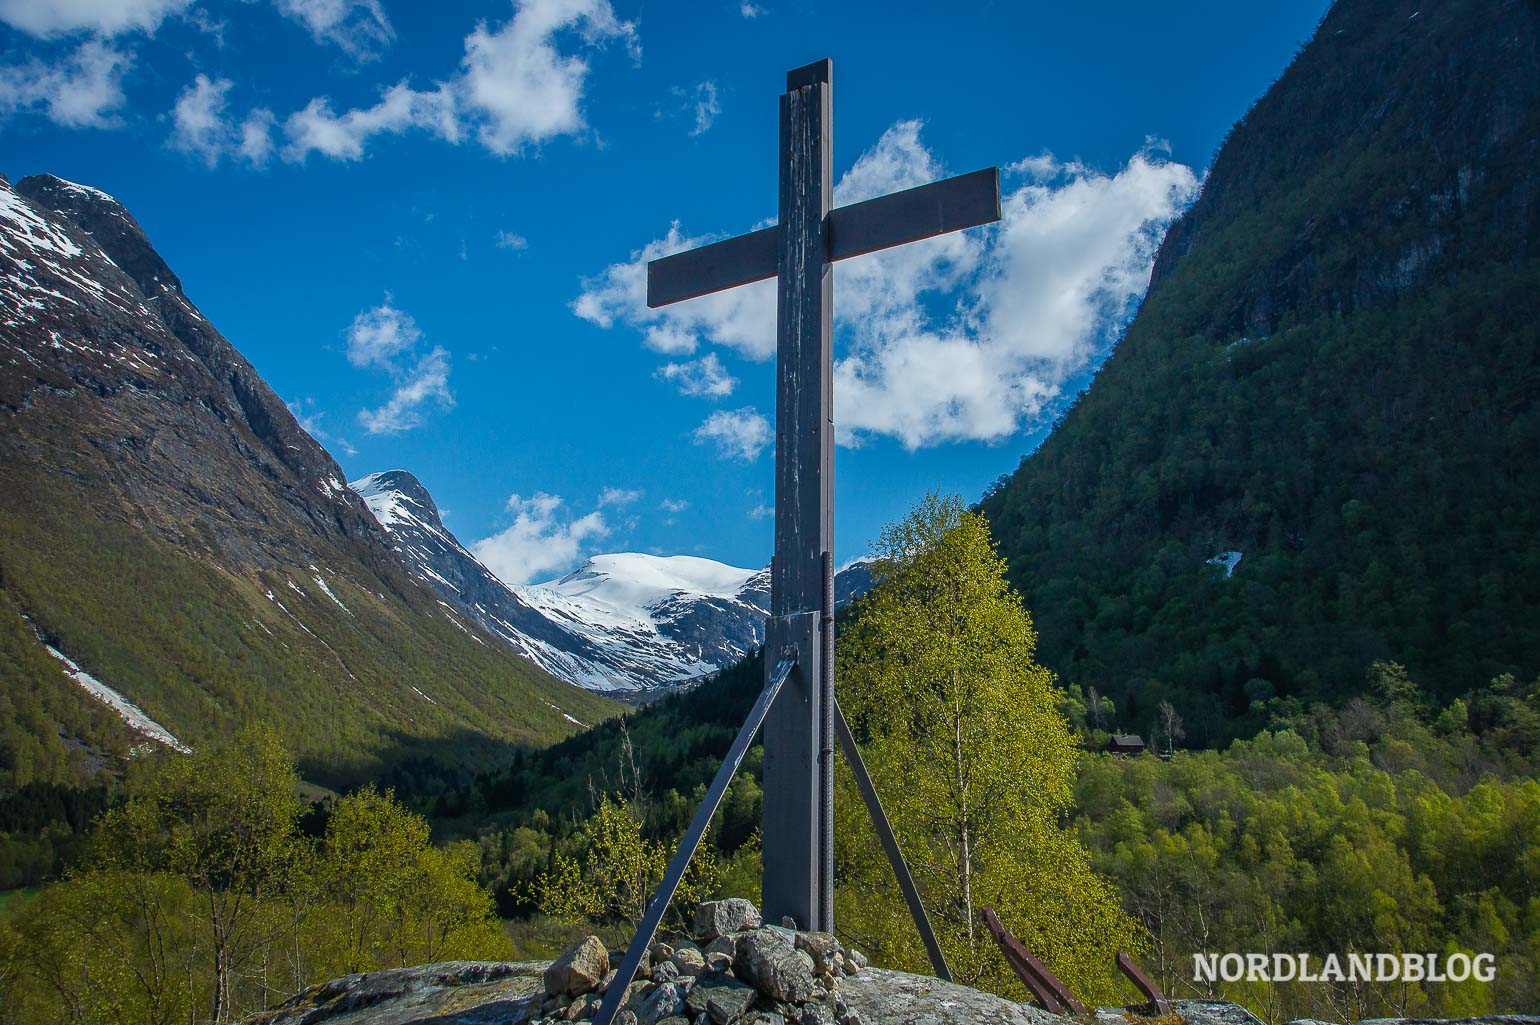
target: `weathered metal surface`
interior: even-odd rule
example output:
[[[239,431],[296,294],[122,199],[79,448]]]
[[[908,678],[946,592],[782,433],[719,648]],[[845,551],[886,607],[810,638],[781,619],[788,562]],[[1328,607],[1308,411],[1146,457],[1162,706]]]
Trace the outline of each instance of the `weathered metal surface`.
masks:
[[[981,915],[988,929],[1000,947],[1012,969],[1047,1011],[1054,1013],[1088,1014],[1087,1007],[1070,992],[1067,986],[1038,959],[1027,951],[1017,938],[1001,924],[993,908],[981,908]]]
[[[1116,962],[1119,969],[1152,1006],[1156,1016],[1164,1016],[1171,1013],[1172,1009],[1170,1002],[1156,982],[1136,964],[1129,953],[1119,952],[1116,956]]]
[[[825,228],[827,261],[839,261],[891,247],[997,221],[1000,217],[999,168],[989,168],[829,211]],[[648,306],[654,308],[774,277],[777,273],[777,242],[780,226],[773,226],[649,262],[648,266]]]
[[[795,656],[786,652],[767,676],[766,683],[718,770],[707,793],[667,868],[662,882],[650,902],[594,1020],[595,1025],[611,1025],[629,986],[700,842],[760,726],[795,668]]]
[[[832,273],[825,259],[824,226],[832,195],[831,85],[817,78],[781,96],[780,240],[778,254],[778,354],[776,436],[775,552],[771,568],[771,618],[812,615],[812,630],[797,637],[799,667],[788,690],[770,712],[765,726],[763,912],[770,923],[791,917],[801,929],[828,930],[820,891],[829,868],[819,844],[822,797],[817,761],[821,743],[822,646],[816,617],[822,606],[824,552],[832,549]]]
[[[987,169],[832,211],[832,61],[821,60],[789,72],[780,104],[780,189],[778,225],[648,263],[648,306],[657,307],[774,276],[778,278],[775,553],[771,568],[771,617],[767,626],[767,650],[793,650],[798,667],[765,718],[762,903],[768,921],[789,917],[801,928],[833,931],[832,729],[845,730],[833,697],[833,624],[828,572],[832,564],[833,385],[832,362],[833,261],[999,219],[998,169]],[[949,976],[925,913],[863,766],[864,794],[939,974]],[[846,731],[840,737],[856,766],[860,758]]]
[[[822,562],[823,581],[820,625],[822,684],[820,695],[820,740],[819,763],[820,811],[819,835],[820,851],[820,897],[821,913],[827,929],[831,931],[834,918],[834,881],[833,874],[834,852],[834,709],[835,571],[833,553],[825,550]]]
[[[951,982],[952,976],[916,886],[852,734],[836,699],[833,706],[833,717],[836,732],[880,840],[937,975],[940,979]]]
[[[776,276],[779,226],[773,226],[651,261],[648,265],[647,306],[654,308],[771,278]]]

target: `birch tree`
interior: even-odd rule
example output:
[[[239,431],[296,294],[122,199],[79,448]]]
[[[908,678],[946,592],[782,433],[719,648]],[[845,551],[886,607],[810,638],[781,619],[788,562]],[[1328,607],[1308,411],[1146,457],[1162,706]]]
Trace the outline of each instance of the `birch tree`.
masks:
[[[1060,822],[1069,809],[1078,748],[1058,705],[1053,673],[1034,662],[1035,635],[1028,612],[1008,586],[985,519],[966,510],[958,499],[929,495],[909,517],[885,529],[877,546],[878,581],[838,640],[837,689],[956,976],[962,982],[1016,994],[1022,991],[980,918],[982,907],[993,906],[1006,926],[1078,992],[1093,997],[1111,990],[1116,950],[1136,948],[1134,923],[1119,907],[1112,888],[1090,870],[1088,854]],[[923,970],[927,962],[850,776],[843,772],[837,810],[837,922],[842,933],[889,965]]]

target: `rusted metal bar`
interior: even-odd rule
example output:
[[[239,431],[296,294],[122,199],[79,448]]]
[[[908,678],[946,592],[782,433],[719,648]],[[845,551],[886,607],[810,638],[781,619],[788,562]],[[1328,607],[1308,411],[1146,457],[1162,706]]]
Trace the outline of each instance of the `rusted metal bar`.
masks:
[[[1017,938],[1001,924],[994,910],[987,907],[982,909],[982,916],[988,928],[1017,975],[1046,1009],[1053,1013],[1088,1014],[1086,1006],[1075,997],[1065,984],[1038,959],[1027,951]]]
[[[1117,952],[1116,962],[1119,969],[1129,980],[1153,1008],[1155,1015],[1163,1016],[1172,1013],[1171,1003],[1156,982],[1135,963],[1127,952]]]

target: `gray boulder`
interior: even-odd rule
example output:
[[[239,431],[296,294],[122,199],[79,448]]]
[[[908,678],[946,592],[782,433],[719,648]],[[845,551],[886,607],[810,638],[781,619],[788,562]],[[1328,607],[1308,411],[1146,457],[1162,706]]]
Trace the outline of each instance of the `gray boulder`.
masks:
[[[639,1025],[656,1025],[664,1019],[682,1014],[686,1007],[682,988],[670,981],[657,986],[646,998],[637,1012]]]
[[[411,1025],[430,1022],[455,1025],[494,1021],[523,1021],[535,1015],[546,996],[541,980],[545,962],[449,962],[410,968],[349,975],[307,988],[280,1006],[245,1019],[247,1025]]]
[[[697,937],[707,941],[726,935],[748,929],[757,929],[762,923],[760,912],[750,901],[742,898],[729,898],[724,900],[704,902],[699,907],[694,917],[694,932]]]
[[[734,974],[772,1000],[801,1004],[813,998],[815,986],[811,959],[805,952],[796,950],[792,943],[776,930],[760,929],[741,935],[738,940],[733,962]]]
[[[609,953],[598,937],[589,935],[551,964],[544,974],[545,991],[551,995],[576,996],[595,990],[609,971]]]
[[[868,967],[858,975],[844,979],[840,993],[850,1012],[866,1025],[1050,1025],[1050,1019],[1058,1025],[1073,1025],[1070,1019],[1031,1014],[1024,1006],[988,993],[932,978]]]
[[[708,974],[699,978],[686,994],[686,1005],[693,1014],[706,1014],[715,1025],[729,1025],[743,1016],[758,997],[756,989],[725,974]]]
[[[1188,1025],[1263,1025],[1260,1019],[1240,1005],[1226,1001],[1216,1000],[1180,999],[1172,1001],[1172,1009],[1187,1021]]]

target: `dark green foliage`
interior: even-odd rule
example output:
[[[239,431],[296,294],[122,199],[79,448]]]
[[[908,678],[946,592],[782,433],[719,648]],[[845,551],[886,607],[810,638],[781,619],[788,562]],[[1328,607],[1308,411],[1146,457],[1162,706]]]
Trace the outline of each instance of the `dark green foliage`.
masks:
[[[1531,4],[1470,0],[1431,8],[1409,23],[1405,4],[1338,3],[1309,47],[1224,144],[1200,200],[1166,239],[1150,294],[1117,350],[1047,441],[981,503],[1040,632],[1040,657],[1064,677],[1113,700],[1120,729],[1150,733],[1158,702],[1169,699],[1186,720],[1188,743],[1219,744],[1263,726],[1267,697],[1342,700],[1360,692],[1368,664],[1394,656],[1445,699],[1509,671],[1527,679],[1540,671],[1540,411],[1540,193],[1533,178],[1540,116],[1536,29],[1540,14]],[[1231,578],[1206,561],[1228,550],[1244,553]]]
[[[613,719],[542,750],[518,753],[507,768],[479,775],[474,784],[450,790],[431,803],[433,818],[439,835],[481,835],[483,882],[491,888],[504,915],[526,914],[534,910],[528,887],[551,866],[555,847],[569,840],[578,826],[592,814],[605,794],[625,798],[641,817],[645,837],[672,843],[682,834],[763,683],[763,655],[757,653],[689,691],[669,695],[622,719]],[[745,760],[714,822],[709,838],[723,853],[743,850],[757,832],[760,816],[762,749],[756,744]]]

